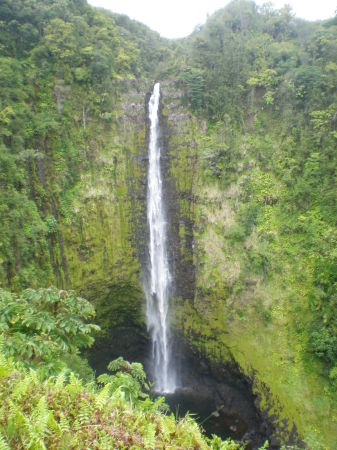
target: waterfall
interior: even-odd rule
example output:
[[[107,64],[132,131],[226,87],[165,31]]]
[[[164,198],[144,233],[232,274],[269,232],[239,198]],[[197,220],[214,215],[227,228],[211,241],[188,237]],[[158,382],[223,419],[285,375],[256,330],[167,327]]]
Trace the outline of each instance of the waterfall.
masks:
[[[147,216],[149,231],[149,261],[147,285],[145,289],[146,295],[146,307],[147,325],[152,341],[152,359],[155,390],[159,392],[174,392],[176,387],[175,372],[172,363],[169,339],[169,328],[168,313],[171,278],[168,260],[165,213],[163,197],[160,161],[161,151],[159,144],[159,120],[158,116],[160,101],[160,84],[156,82],[149,103],[150,136],[149,143],[149,160],[147,194]]]

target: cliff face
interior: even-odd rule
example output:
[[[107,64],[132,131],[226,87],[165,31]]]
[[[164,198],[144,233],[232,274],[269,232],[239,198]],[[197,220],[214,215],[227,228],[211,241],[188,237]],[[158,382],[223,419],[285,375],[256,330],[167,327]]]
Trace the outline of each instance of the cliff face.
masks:
[[[141,280],[141,261],[146,239],[145,201],[146,193],[146,157],[147,159],[145,97],[150,86],[150,82],[126,81],[119,83],[120,96],[118,100],[118,112],[114,125],[103,131],[102,139],[105,143],[103,149],[100,142],[91,144],[97,147],[93,157],[95,169],[93,173],[88,173],[81,183],[81,193],[75,197],[78,207],[74,221],[62,227],[65,238],[66,256],[69,274],[69,287],[78,290],[95,304],[97,312],[97,319],[104,331],[98,336],[90,358],[97,370],[105,371],[107,363],[122,353],[131,360],[145,358],[147,350],[147,336],[142,308],[143,294]]]
[[[162,82],[162,109],[161,122],[163,133],[164,160],[163,167],[169,216],[169,238],[172,264],[175,270],[176,290],[173,310],[172,325],[177,336],[182,332],[192,348],[207,362],[216,374],[221,366],[231,373],[238,367],[241,373],[249,379],[259,407],[274,424],[273,445],[304,439],[314,448],[325,445],[332,449],[335,444],[334,422],[330,420],[335,410],[333,394],[322,397],[326,381],[318,376],[300,356],[303,347],[296,345],[300,324],[309,314],[305,297],[299,297],[300,282],[294,272],[294,262],[286,257],[284,250],[288,238],[275,228],[273,232],[277,240],[264,241],[263,234],[277,218],[277,199],[280,194],[280,186],[277,180],[259,171],[259,158],[255,159],[250,140],[254,138],[258,125],[251,124],[244,137],[232,130],[230,124],[222,128],[206,129],[204,123],[195,119],[184,105],[186,93],[176,81]],[[207,176],[210,148],[229,146],[240,154],[235,166],[236,177],[229,177],[225,184]],[[253,226],[246,222],[257,218],[254,208],[260,209],[261,226]],[[259,186],[249,198],[246,193],[252,181]],[[298,301],[292,306],[290,299],[295,295]],[[259,152],[269,150],[260,150],[268,144],[260,142]],[[245,208],[252,208],[247,218]],[[317,402],[322,402],[322,407],[317,408]]]
[[[242,305],[243,314],[236,320],[238,304],[255,304],[256,277],[247,278],[245,289],[240,290],[234,308],[226,305],[231,299],[231,289],[241,274],[239,265],[222,230],[232,224],[234,213],[227,202],[236,192],[229,194],[204,180],[202,160],[203,139],[207,134],[203,123],[196,120],[185,106],[185,94],[179,81],[173,80],[165,81],[161,83],[162,97],[160,116],[163,182],[168,221],[168,235],[170,262],[175,282],[175,296],[172,302],[171,321],[173,329],[173,346],[181,373],[187,384],[196,382],[192,375],[188,375],[189,369],[198,372],[187,348],[181,339],[186,340],[208,367],[207,373],[220,383],[230,377],[229,385],[240,385],[242,377],[249,381],[257,398],[256,402],[265,410],[265,417],[274,422],[273,443],[288,442],[296,439],[294,419],[279,398],[278,392],[270,391],[263,375],[259,376],[253,360],[256,356],[243,338],[245,330],[243,316],[250,314]],[[89,355],[92,363],[98,371],[103,369],[110,360],[122,354],[131,360],[140,360],[147,364],[149,345],[142,308],[144,302],[141,281],[147,262],[146,192],[147,160],[147,104],[152,86],[151,82],[130,82],[124,84],[120,105],[123,110],[118,126],[121,133],[118,138],[121,145],[119,160],[125,162],[125,171],[120,171],[114,183],[126,183],[125,197],[120,197],[121,208],[112,209],[109,195],[101,202],[102,213],[107,217],[112,213],[118,225],[112,229],[111,250],[120,248],[124,250],[123,257],[118,260],[105,260],[101,257],[94,259],[99,252],[107,250],[101,247],[104,240],[96,243],[96,251],[88,252],[87,261],[89,265],[94,261],[96,270],[86,276],[79,274],[75,267],[83,267],[79,261],[74,267],[74,274],[80,276],[79,287],[95,302],[98,313],[98,320],[105,334],[97,338],[95,345]],[[85,241],[87,245],[95,241],[96,231],[106,236],[106,228],[102,228],[100,214],[91,217],[93,234]],[[134,150],[123,155],[128,145]],[[127,230],[124,242],[122,230]],[[259,330],[260,322],[257,322],[255,332]],[[100,183],[106,185],[107,181],[102,178]],[[69,243],[74,242],[74,236],[69,238]]]
[[[250,156],[247,142],[238,140],[230,145],[246,149],[246,159],[238,164],[242,167],[240,178],[224,186],[205,176],[205,160],[208,165],[207,142],[222,134],[220,130],[207,130],[204,122],[196,119],[186,105],[186,93],[180,81],[170,79],[162,82],[161,124],[163,153],[163,176],[169,223],[169,253],[175,281],[175,294],[172,321],[174,332],[179,337],[176,347],[180,347],[181,334],[208,365],[218,381],[224,377],[219,368],[227,368],[227,373],[234,373],[237,367],[250,382],[259,405],[276,423],[275,443],[294,439],[294,424],[302,436],[310,435],[315,426],[324,431],[322,442],[333,445],[333,422],[329,419],[334,407],[327,398],[323,399],[326,410],[319,419],[309,409],[320,391],[322,381],[313,378],[296,358],[288,325],[292,319],[292,313],[279,286],[283,286],[287,273],[276,274],[271,281],[264,271],[263,253],[256,235],[243,240],[236,226],[239,222],[238,210],[242,202],[246,178],[256,165]],[[147,248],[146,203],[147,151],[147,101],[154,82],[150,80],[117,81],[114,110],[116,117],[108,123],[88,118],[86,133],[80,144],[86,164],[74,189],[60,201],[50,202],[58,227],[50,236],[51,273],[49,280],[58,285],[77,290],[96,305],[98,322],[103,329],[88,357],[96,370],[103,371],[110,360],[122,354],[128,359],[146,362],[149,346],[143,310],[142,272],[146,270]],[[37,173],[37,183],[43,184],[50,199],[54,199],[55,169],[51,155]],[[261,261],[261,270],[247,270],[246,254]],[[73,112],[81,105],[70,91],[63,107],[72,104]],[[306,405],[303,412],[299,407],[304,401]],[[313,442],[319,439],[313,430]]]
[[[148,249],[147,244],[146,193],[148,153],[148,123],[147,104],[153,85],[152,80],[126,80],[117,82],[113,88],[117,93],[114,106],[115,118],[106,124],[87,116],[87,136],[83,143],[87,167],[81,169],[80,180],[68,195],[66,207],[72,213],[65,216],[58,212],[61,206],[55,201],[58,227],[50,242],[53,272],[53,283],[79,292],[94,303],[97,311],[97,320],[102,329],[90,354],[90,360],[97,370],[104,371],[109,361],[122,354],[129,359],[146,361],[148,354],[148,339],[143,311],[144,299],[142,279],[147,266]],[[196,174],[197,152],[196,143],[197,123],[186,107],[182,106],[183,91],[180,83],[174,79],[162,82],[162,99],[160,115],[164,192],[169,220],[168,226],[170,262],[174,275],[176,295],[190,300],[194,297],[193,234],[193,216],[194,212],[193,185]],[[50,179],[54,176],[51,162],[45,169],[45,190],[50,193]],[[70,91],[65,104],[75,102]]]
[[[170,43],[125,17],[94,10],[83,1],[54,1],[53,9],[43,1],[5,0],[1,7],[0,62],[0,285],[14,290],[51,285],[74,289],[94,303],[102,330],[89,357],[97,370],[104,370],[107,362],[121,354],[131,360],[146,360],[149,346],[143,311],[142,278],[147,259],[146,188],[148,136],[147,102],[156,76],[161,80],[162,98],[160,117],[165,201],[167,206],[170,260],[175,282],[171,322],[177,341],[174,348],[185,342],[219,378],[226,376],[223,367],[249,381],[260,405],[276,421],[280,440],[285,443],[294,436],[294,424],[309,449],[336,449],[336,308],[335,287],[337,282],[335,169],[336,165],[336,20],[310,25],[294,20],[287,9],[275,13],[267,8],[261,13],[252,2],[235,2],[212,17],[204,28],[184,42]]]

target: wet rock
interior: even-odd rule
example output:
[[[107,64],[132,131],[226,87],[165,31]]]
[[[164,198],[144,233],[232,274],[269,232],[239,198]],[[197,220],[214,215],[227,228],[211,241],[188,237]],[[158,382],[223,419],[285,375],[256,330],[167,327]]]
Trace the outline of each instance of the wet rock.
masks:
[[[270,439],[269,443],[271,448],[275,449],[279,449],[281,447],[281,443],[280,439],[274,436],[273,435]]]

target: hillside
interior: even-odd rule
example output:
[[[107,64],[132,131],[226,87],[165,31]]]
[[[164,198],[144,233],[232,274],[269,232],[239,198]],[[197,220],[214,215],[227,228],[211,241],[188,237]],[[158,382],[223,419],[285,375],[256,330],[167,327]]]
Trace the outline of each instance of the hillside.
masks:
[[[145,362],[148,339],[143,311],[142,275],[146,251],[146,192],[148,133],[147,104],[154,82],[160,80],[162,92],[161,121],[164,157],[163,172],[169,220],[170,253],[176,285],[172,311],[172,330],[205,362],[215,368],[238,368],[256,397],[256,403],[274,425],[273,449],[291,442],[312,450],[337,448],[337,305],[336,301],[337,265],[336,141],[337,137],[337,18],[312,24],[296,18],[288,7],[276,11],[267,5],[258,8],[252,1],[236,0],[210,17],[206,24],[184,39],[169,41],[129,18],[90,7],[85,0],[3,0],[0,11],[0,287],[19,293],[24,289],[55,285],[61,289],[72,289],[94,303],[100,328],[89,361],[101,373],[109,361],[120,355]]]

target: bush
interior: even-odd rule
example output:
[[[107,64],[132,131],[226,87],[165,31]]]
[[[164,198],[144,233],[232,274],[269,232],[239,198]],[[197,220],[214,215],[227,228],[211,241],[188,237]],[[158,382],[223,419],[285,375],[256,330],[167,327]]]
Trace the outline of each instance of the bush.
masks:
[[[4,351],[6,355],[11,356],[28,367],[43,367],[46,372],[57,372],[62,366],[62,358],[68,354],[77,354],[80,348],[90,347],[95,342],[91,334],[100,328],[96,325],[84,322],[95,315],[94,307],[86,300],[76,296],[75,292],[60,290],[52,287],[38,290],[28,289],[24,291],[19,295],[0,289],[0,331],[5,337]]]
[[[189,415],[177,422],[173,414],[167,416],[161,412],[163,399],[158,399],[154,402],[148,397],[141,399],[134,397],[130,402],[125,395],[125,378],[111,375],[105,381],[103,388],[99,388],[93,383],[85,384],[73,374],[68,375],[61,373],[57,376],[50,377],[42,381],[39,373],[32,369],[28,371],[5,358],[4,354],[0,350],[0,450],[46,449],[50,450],[63,449],[85,449],[92,448],[103,450],[132,448],[139,449],[170,448],[238,450],[240,446],[230,441],[224,443],[218,438],[213,438],[209,445],[202,435],[196,422]],[[137,384],[145,375],[140,365],[134,365],[118,359],[111,367],[130,368],[130,372],[125,373],[129,378],[129,383]]]

